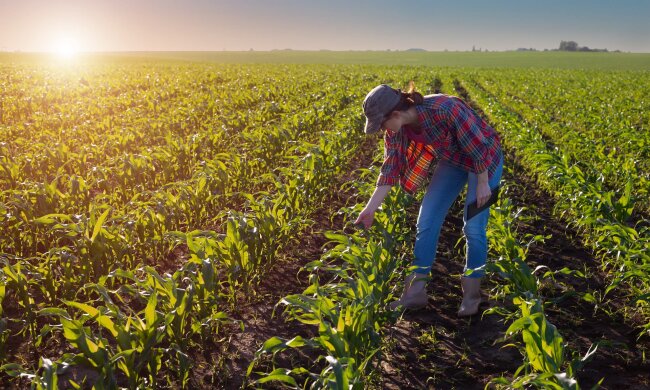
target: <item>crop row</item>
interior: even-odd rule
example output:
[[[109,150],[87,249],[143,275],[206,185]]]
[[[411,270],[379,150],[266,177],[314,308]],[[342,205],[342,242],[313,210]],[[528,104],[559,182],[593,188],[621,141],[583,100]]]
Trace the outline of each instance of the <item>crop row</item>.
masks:
[[[303,227],[331,180],[341,169],[340,161],[356,148],[355,134],[340,126],[358,127],[358,115],[349,106],[348,96],[327,96],[315,91],[316,104],[305,98],[308,109],[294,101],[280,117],[228,134],[238,148],[190,163],[194,171],[188,180],[165,183],[144,196],[138,194],[121,208],[112,208],[100,196],[74,214],[38,209],[40,197],[23,203],[24,209],[15,209],[16,203],[6,203],[5,222],[15,214],[19,222],[6,224],[8,234],[3,236],[3,304],[15,302],[4,314],[9,326],[3,329],[3,348],[9,335],[15,340],[17,329],[23,329],[24,340],[35,344],[31,349],[61,334],[76,352],[67,353],[55,360],[44,357],[29,368],[7,362],[2,370],[12,375],[23,373],[37,383],[56,380],[57,373],[74,362],[92,368],[98,376],[97,384],[113,388],[120,379],[133,387],[157,381],[163,353],[171,353],[175,365],[167,367],[181,383],[186,384],[188,372],[187,339],[196,349],[227,317],[222,308],[242,287],[249,292],[255,282],[274,262],[274,257]],[[73,177],[69,189],[45,183],[45,206],[57,207],[64,201],[90,191],[88,186]],[[187,245],[190,259],[171,274],[163,274],[144,263],[159,260],[180,243]],[[205,226],[216,218],[223,221],[219,231],[191,232],[187,230]],[[337,124],[333,120],[337,114],[348,119]],[[239,198],[235,209],[228,205]]]
[[[95,98],[106,103],[97,107],[91,99],[65,104],[75,93],[85,97],[97,81],[86,75],[78,92],[65,92],[56,111],[25,98],[20,89],[12,103],[28,105],[22,110],[12,106],[2,128],[8,135],[23,121],[39,117],[37,130],[29,129],[2,149],[3,173],[1,258],[3,320],[1,357],[5,374],[26,378],[37,386],[50,386],[84,365],[94,373],[85,379],[100,387],[188,384],[192,363],[191,354],[214,338],[238,299],[254,296],[256,283],[275,262],[276,255],[304,229],[309,217],[360,142],[362,122],[358,110],[366,90],[372,87],[377,77],[363,68],[351,68],[357,77],[321,69],[253,68],[235,71],[232,79],[211,76],[212,68],[178,76],[171,68],[154,69],[169,85],[156,83],[162,92],[173,90],[169,97],[150,104],[131,89],[146,91],[146,87],[131,88],[140,76],[118,69],[112,77],[133,77],[136,81],[125,81],[122,92]],[[14,346],[24,344],[31,356],[39,356],[45,346],[63,342],[69,345],[61,352],[22,364],[10,361],[15,352],[5,349],[10,337]],[[159,265],[179,248],[188,255],[171,259],[183,263]],[[129,101],[127,111],[110,109],[102,115],[102,108],[118,106],[113,100]],[[67,109],[66,122],[48,121]],[[48,142],[53,143],[55,153],[40,154]],[[331,83],[334,79],[351,82],[343,88]],[[404,85],[415,73],[397,76]],[[95,117],[83,116],[84,108],[96,113]],[[208,80],[207,84],[192,84],[195,79]],[[76,126],[74,134],[66,131],[67,126]],[[172,357],[168,365],[162,361],[165,355]],[[46,95],[40,103],[53,104]],[[358,78],[365,83],[352,86]]]
[[[388,310],[388,303],[397,297],[396,279],[407,267],[413,237],[409,209],[415,199],[398,190],[393,190],[378,213],[372,230],[349,233],[349,226],[360,210],[361,204],[343,209],[348,221],[340,231],[327,233],[331,247],[319,260],[306,265],[311,283],[302,293],[286,296],[279,302],[287,319],[318,327],[318,335],[307,339],[298,335],[291,338],[272,337],[264,342],[247,372],[254,386],[276,381],[293,388],[366,388],[373,385],[382,357],[380,352],[385,346],[384,331],[399,318],[399,313]],[[582,357],[574,355],[568,360],[562,336],[544,315],[544,299],[539,293],[540,279],[536,276],[545,266],[531,271],[526,262],[527,246],[520,242],[514,228],[522,210],[516,210],[508,198],[503,197],[492,212],[488,233],[493,255],[498,259],[488,264],[488,276],[497,282],[498,291],[493,298],[510,301],[514,304],[491,310],[486,315],[503,315],[512,323],[502,338],[520,349],[524,361],[512,377],[493,378],[491,384],[498,387],[519,387],[535,385],[540,387],[574,389],[579,387],[574,376],[595,350]],[[278,367],[273,363],[276,355],[302,348],[319,350],[319,359],[311,366]],[[360,179],[349,184],[363,196],[369,196],[374,188],[375,169],[359,169]],[[265,371],[254,371],[270,358],[272,365]],[[542,278],[554,277],[554,272],[547,269]]]
[[[422,67],[225,66],[191,65],[102,66],[84,73],[63,73],[59,70],[10,67],[0,84],[0,170],[0,303],[0,370],[20,384],[51,387],[82,366],[94,373],[84,379],[98,387],[190,387],[194,355],[214,344],[236,303],[255,296],[256,287],[284,249],[301,233],[361,144],[363,120],[359,109],[366,92],[381,81],[400,88],[413,79],[425,94],[452,84],[452,72]],[[287,317],[319,328],[314,338],[270,339],[263,343],[248,372],[253,385],[278,380],[295,387],[300,382],[321,386],[364,387],[372,378],[382,344],[382,328],[397,317],[385,307],[394,297],[394,281],[412,242],[406,209],[413,200],[396,190],[386,201],[375,227],[365,232],[328,234],[332,247],[320,260],[308,264],[311,285],[302,293],[282,299]],[[634,151],[631,131],[618,132],[632,160],[614,158],[608,165],[575,164],[585,146],[568,140],[602,138],[608,127],[593,126],[593,116],[577,118],[581,136],[561,134],[571,122],[559,112],[561,96],[513,95],[498,74],[489,74],[485,83],[473,73],[467,86],[503,134],[504,143],[517,154],[545,188],[559,198],[558,209],[575,222],[612,272],[612,288],[625,283],[639,311],[648,319],[648,230],[624,224],[632,213],[635,198],[643,197],[643,172],[637,170],[636,182],[614,192],[616,164],[648,160],[642,151]],[[568,362],[560,333],[546,320],[535,274],[525,263],[526,252],[510,229],[517,214],[507,200],[502,200],[490,225],[491,246],[501,258],[488,269],[501,280],[500,295],[512,299],[516,309],[504,314],[513,321],[507,337],[518,335],[524,362],[513,378],[494,380],[496,385],[515,379],[517,383],[572,387],[581,358]],[[314,366],[264,368],[267,356],[302,347],[316,348],[323,353]],[[371,193],[377,168],[362,169],[362,180],[348,184],[365,197]],[[7,347],[10,338],[14,346],[22,342],[32,359],[21,364]],[[606,169],[606,183],[593,174],[593,170]],[[58,343],[66,346],[53,355],[47,348]],[[353,219],[361,204],[343,211]],[[634,108],[620,106],[627,115],[635,114]],[[596,115],[608,115],[607,104]],[[549,150],[549,138],[559,145]],[[563,124],[556,128],[550,115]],[[625,101],[617,94],[615,105]]]
[[[650,246],[650,232],[648,227],[641,224],[635,228],[627,225],[624,217],[631,215],[631,186],[615,191],[607,189],[602,181],[592,175],[588,175],[558,148],[550,149],[542,134],[536,130],[519,114],[492,95],[479,81],[474,79],[464,85],[471,92],[472,96],[485,110],[490,119],[499,126],[504,135],[504,143],[510,148],[542,186],[550,193],[554,195],[557,212],[570,221],[570,225],[581,231],[585,244],[602,258],[602,266],[611,276],[610,285],[604,294],[622,285],[624,293],[629,294],[630,304],[628,308],[639,313],[646,323],[644,333],[650,330],[650,280],[647,275],[650,265],[650,258],[646,249]],[[606,301],[606,295],[597,298]]]
[[[304,268],[310,272],[310,284],[302,293],[286,296],[280,301],[287,319],[317,327],[319,334],[308,339],[298,335],[289,339],[272,337],[262,344],[248,370],[252,385],[258,385],[277,381],[294,388],[367,388],[373,371],[377,369],[382,342],[383,327],[397,316],[386,309],[386,303],[396,295],[395,286],[396,275],[403,262],[403,255],[412,237],[408,213],[404,211],[414,200],[401,191],[393,191],[386,199],[382,208],[376,215],[376,221],[372,229],[363,232],[345,233],[360,210],[361,204],[343,209],[347,221],[340,231],[325,233],[331,247],[319,260],[307,264]],[[316,349],[321,356],[311,365],[294,367],[277,367],[274,362],[267,371],[255,371],[255,367],[262,366],[268,357],[298,348]],[[377,170],[364,168],[357,172],[361,179],[346,184],[363,196],[370,196],[373,189]]]
[[[647,92],[650,79],[643,74],[626,72],[588,73],[535,71],[502,73],[482,71],[475,76],[488,91],[522,116],[530,126],[541,132],[551,146],[557,148],[588,175],[593,175],[604,181],[610,190],[623,189],[631,185],[631,195],[636,208],[648,215],[649,207],[645,201],[650,193],[650,158],[648,118],[650,99]]]
[[[518,183],[501,182],[502,195],[491,209],[487,228],[488,248],[493,259],[486,264],[486,274],[493,284],[490,299],[502,302],[485,311],[482,315],[501,315],[509,325],[500,341],[508,344],[504,347],[515,347],[520,351],[523,361],[513,374],[492,378],[486,387],[493,386],[497,388],[527,388],[580,389],[576,375],[596,351],[596,347],[592,345],[585,355],[581,356],[574,352],[571,357],[560,330],[548,320],[544,310],[549,305],[540,288],[548,278],[555,280],[556,275],[571,275],[575,277],[584,277],[579,271],[567,269],[553,270],[545,265],[538,265],[535,269],[531,268],[528,259],[528,252],[531,245],[543,245],[546,237],[527,235],[522,236],[515,228],[527,219],[528,207],[515,205],[508,195],[511,186]],[[474,105],[473,96],[467,95],[463,84],[453,75],[446,79],[445,90],[453,90],[467,100],[469,104]],[[503,136],[508,136],[507,131],[498,125],[499,133]],[[512,170],[511,166],[505,165],[506,171]],[[478,114],[482,114],[480,107]]]

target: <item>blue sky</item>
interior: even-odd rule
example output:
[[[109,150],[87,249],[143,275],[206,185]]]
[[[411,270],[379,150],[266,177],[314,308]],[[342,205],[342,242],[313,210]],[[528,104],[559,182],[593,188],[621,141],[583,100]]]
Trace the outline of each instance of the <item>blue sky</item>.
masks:
[[[188,50],[260,50],[283,49],[377,50],[419,48],[430,50],[469,50],[473,49],[506,50],[523,47],[541,49],[557,48],[561,40],[574,40],[582,46],[637,52],[650,52],[650,0],[589,1],[475,0],[456,1],[392,0],[336,0],[324,1],[302,0],[112,0],[62,0],[54,1],[32,0],[0,0],[0,50],[50,51],[66,45],[81,51]]]

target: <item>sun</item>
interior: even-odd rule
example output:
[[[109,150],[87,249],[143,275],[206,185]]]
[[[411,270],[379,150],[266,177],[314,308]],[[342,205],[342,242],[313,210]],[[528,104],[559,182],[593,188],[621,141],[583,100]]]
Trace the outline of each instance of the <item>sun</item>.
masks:
[[[67,38],[66,39],[62,39],[57,42],[54,52],[60,57],[66,59],[70,59],[76,56],[79,51],[79,47],[76,41],[71,39]]]

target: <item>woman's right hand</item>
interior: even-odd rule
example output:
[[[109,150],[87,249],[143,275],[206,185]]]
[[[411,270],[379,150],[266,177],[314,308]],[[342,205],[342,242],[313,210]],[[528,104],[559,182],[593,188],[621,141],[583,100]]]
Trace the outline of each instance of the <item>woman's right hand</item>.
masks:
[[[390,190],[392,186],[388,185],[380,185],[382,186],[377,186],[371,198],[363,209],[354,223],[356,225],[362,225],[366,230],[370,228],[374,220],[374,216],[375,212],[380,206]]]
[[[365,229],[369,229],[373,223],[374,219],[375,210],[371,210],[366,208],[364,208],[361,212],[358,217],[353,224],[358,225],[362,225]]]

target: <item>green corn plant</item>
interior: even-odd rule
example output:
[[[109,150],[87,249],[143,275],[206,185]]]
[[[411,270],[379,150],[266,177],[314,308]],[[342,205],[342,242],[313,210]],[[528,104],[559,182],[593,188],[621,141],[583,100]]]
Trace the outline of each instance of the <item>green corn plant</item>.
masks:
[[[17,363],[13,363],[0,366],[0,372],[5,372],[9,377],[27,379],[31,384],[31,388],[39,390],[54,390],[59,389],[59,374],[63,372],[69,367],[68,363],[60,361],[53,361],[50,359],[41,357],[39,360],[38,369],[33,372],[25,369]],[[81,385],[71,380],[68,384],[74,388],[81,388]],[[103,388],[100,383],[96,388]]]
[[[94,388],[112,389],[117,387],[117,383],[115,378],[113,365],[110,359],[109,341],[104,338],[95,336],[91,334],[88,328],[84,326],[85,320],[72,318],[62,309],[56,309],[59,313],[59,319],[64,336],[69,343],[80,351],[74,358],[77,364],[82,364],[96,371],[98,376],[93,386]],[[55,309],[44,309],[40,313],[43,315],[52,315]],[[97,315],[98,321],[105,322],[107,317],[99,315]]]
[[[17,185],[17,181],[20,175],[20,166],[11,160],[9,156],[3,153],[0,159],[0,167],[3,174],[0,178],[4,182],[10,183],[6,188],[15,188]]]
[[[156,316],[157,325],[155,333],[148,325],[145,329],[139,329],[138,334],[151,331],[157,345],[164,341],[168,345],[164,351],[174,357],[177,364],[173,366],[173,371],[177,373],[183,386],[187,385],[192,362],[186,352],[197,344],[194,336],[198,336],[203,340],[213,337],[219,330],[220,323],[231,322],[226,313],[218,310],[220,298],[213,266],[209,260],[198,263],[196,258],[192,258],[190,262],[172,276],[162,276],[150,267],[145,267],[140,270],[142,277],[131,271],[116,270],[113,274],[101,280],[101,284],[89,285],[87,288],[98,293],[119,320],[114,320],[117,329],[128,321],[137,323],[137,317],[142,317],[143,312],[125,318],[115,306],[111,298],[113,296],[123,302],[124,298],[115,291],[110,292],[104,287],[119,280],[132,281],[128,288],[122,283],[119,288],[136,298],[143,296],[150,296],[147,306],[149,312],[144,313],[145,317],[150,319],[152,315]],[[144,341],[136,342],[132,340],[131,344],[136,346],[136,351],[141,355],[130,355],[141,362],[145,358],[140,351],[140,345],[147,345]],[[124,365],[123,369],[130,367],[143,367],[141,363],[131,362]],[[154,367],[153,363],[147,362],[148,372]],[[156,307],[151,303],[155,295]],[[127,345],[121,346],[121,351],[126,349]],[[193,245],[197,245],[195,241],[189,241]],[[160,358],[155,354],[155,359]]]
[[[109,271],[108,260],[111,256],[112,252],[111,244],[116,237],[103,227],[111,209],[107,209],[98,216],[94,213],[91,214],[91,217],[84,233],[86,246],[81,252],[90,264],[87,264],[89,269],[92,269],[94,275],[103,275]]]
[[[500,256],[498,260],[488,265],[488,271],[496,273],[506,282],[506,286],[502,288],[512,299],[517,311],[505,314],[512,322],[504,336],[504,341],[516,334],[521,334],[521,344],[510,344],[506,345],[519,348],[525,360],[514,374],[512,379],[494,378],[488,385],[508,385],[514,388],[524,388],[531,385],[543,388],[578,389],[579,385],[575,379],[576,372],[591,355],[591,351],[581,361],[574,357],[564,373],[565,359],[564,340],[555,326],[548,321],[543,312],[543,304],[539,294],[539,282],[535,274],[546,267],[540,266],[533,271],[525,262],[529,246],[535,242],[542,241],[545,237],[535,237],[525,246],[521,244],[514,229],[516,220],[522,218],[523,209],[519,209],[515,212],[510,198],[502,197],[491,211],[488,232],[489,240]],[[503,313],[503,309],[496,308],[486,311],[486,313]],[[549,270],[544,277],[554,274]],[[504,185],[504,193],[507,193],[507,185]]]
[[[231,264],[236,263],[234,270],[238,270],[239,277],[247,291],[252,291],[252,287],[256,282],[261,274],[272,265],[283,235],[275,235],[276,226],[280,230],[279,221],[274,217],[278,214],[272,215],[273,209],[268,212],[264,210],[244,214],[229,212],[228,220],[226,224],[226,235],[222,243],[222,250],[227,248],[229,252],[222,251],[226,260]],[[244,252],[234,253],[241,248]]]
[[[241,285],[247,293],[251,291],[251,277],[254,270],[247,245],[242,236],[242,229],[246,234],[247,222],[244,218],[237,221],[236,217],[227,219],[225,232],[223,239],[214,242],[218,256],[219,262],[225,265],[228,273],[229,287],[232,296],[234,298],[237,286]]]
[[[39,363],[39,370],[30,379],[33,387],[35,385],[36,389],[43,390],[54,390],[59,388],[59,384],[58,371],[67,368],[67,364],[62,362],[54,361],[54,362],[50,359],[41,357]]]
[[[155,386],[157,379],[157,373],[162,363],[163,349],[158,345],[163,341],[165,330],[159,328],[165,319],[156,311],[157,301],[157,294],[151,294],[144,310],[137,315],[129,316],[122,314],[116,306],[110,304],[104,308],[96,308],[85,303],[66,301],[66,305],[81,311],[84,315],[79,319],[67,318],[68,314],[62,310],[58,313],[64,335],[69,342],[81,351],[76,358],[98,371],[99,376],[98,381],[104,386],[114,388],[117,384],[114,372],[116,368],[124,373],[128,380],[130,388],[134,388],[146,384]],[[99,336],[94,336],[84,324],[88,320],[92,320],[115,339],[117,345],[115,349],[106,338]],[[53,314],[51,310],[42,314]]]
[[[51,360],[46,358],[42,358],[41,357],[39,367],[42,372],[39,380],[36,380],[37,384],[37,388],[50,390],[54,390],[58,388],[58,371],[60,367],[65,368],[65,365]],[[32,380],[32,384],[36,381]]]
[[[281,381],[284,385],[297,387],[298,379],[305,376],[305,388],[310,382],[312,387],[349,388],[363,388],[367,377],[372,371],[381,347],[381,325],[393,318],[394,314],[385,311],[386,301],[392,297],[392,279],[401,260],[394,255],[398,247],[396,238],[405,234],[408,225],[404,218],[391,218],[388,214],[397,215],[396,210],[404,208],[410,200],[398,192],[387,196],[385,212],[378,215],[377,227],[368,232],[372,237],[367,239],[355,235],[327,234],[328,238],[336,245],[319,260],[306,266],[312,273],[312,284],[301,294],[290,295],[282,299],[279,304],[285,306],[285,315],[298,321],[318,327],[318,336],[306,340],[299,337],[284,341],[276,337],[266,341],[256,353],[255,359],[248,368],[247,377],[251,377],[256,364],[267,355],[275,355],[289,349],[307,346],[323,350],[321,356],[325,364],[321,371],[311,371],[307,366],[290,369],[275,368],[269,373],[256,372],[260,378],[253,380],[252,384],[261,384],[270,381]],[[327,284],[321,285],[318,274],[325,271],[333,277]],[[359,211],[349,209],[350,215]],[[368,186],[364,189],[369,192],[372,188]]]
[[[47,226],[48,232],[48,240],[57,241],[74,245],[74,251],[78,261],[74,265],[80,273],[84,282],[88,282],[108,272],[109,267],[108,263],[110,258],[114,260],[123,257],[122,238],[111,232],[105,225],[110,209],[102,210],[93,209],[90,218],[75,222],[70,216],[63,214],[48,214],[31,221],[35,225]],[[58,250],[65,251],[65,247]],[[74,256],[65,256],[69,259]]]
[[[142,283],[141,287],[146,289],[151,296],[159,297],[161,309],[170,314],[164,317],[167,333],[171,341],[177,344],[182,348],[187,347],[187,337],[186,330],[190,324],[192,311],[194,303],[194,285],[190,284],[184,288],[178,285],[177,277],[164,278],[160,275],[151,267],[145,267],[144,270],[147,276],[146,282]]]
[[[136,385],[144,380],[148,383],[155,383],[156,375],[162,363],[162,358],[166,353],[182,358],[178,367],[184,384],[190,365],[184,355],[183,349],[187,342],[184,328],[191,309],[191,294],[185,294],[185,290],[177,289],[174,281],[162,279],[153,269],[147,268],[144,279],[138,279],[134,273],[128,272],[118,272],[113,277],[127,278],[136,282],[129,290],[135,296],[148,296],[147,305],[143,312],[127,315],[121,314],[113,304],[108,292],[104,287],[105,279],[101,284],[88,286],[100,293],[108,307],[114,307],[115,329],[117,331],[118,351],[122,358],[118,366],[127,376],[132,385]],[[162,346],[162,342],[172,342],[167,349]],[[123,302],[123,297],[114,292],[116,298]]]
[[[7,288],[13,290],[18,300],[19,305],[24,309],[24,317],[22,320],[25,324],[21,333],[24,332],[32,336],[36,335],[36,330],[35,313],[37,305],[34,299],[30,286],[31,284],[29,276],[29,272],[30,265],[26,262],[24,263],[20,260],[13,265],[8,262],[4,257],[0,259],[0,264],[4,264],[2,271],[3,277],[5,282],[2,294],[4,299]],[[27,275],[23,271],[28,273]]]
[[[504,378],[496,378],[489,384],[504,385],[510,388],[526,388],[530,387],[575,390],[580,388],[575,376],[578,370],[582,368],[596,351],[598,346],[592,346],[585,356],[574,355],[570,363],[566,368],[566,372],[562,371],[565,361],[565,355],[564,340],[555,327],[545,318],[540,300],[531,297],[530,299],[515,298],[514,302],[520,310],[520,317],[512,323],[506,331],[506,337],[520,333],[524,344],[521,348],[526,360],[515,372],[512,381]]]
[[[514,294],[529,293],[536,297],[538,290],[538,281],[534,274],[536,270],[532,270],[525,262],[529,246],[534,243],[543,241],[544,237],[533,237],[527,245],[521,245],[514,229],[516,221],[521,218],[524,209],[520,208],[514,211],[514,206],[509,198],[504,198],[499,203],[497,208],[491,212],[488,237],[489,247],[497,248],[499,256],[498,260],[485,266],[487,270],[496,273],[509,282],[504,288],[506,294]]]
[[[210,307],[218,297],[219,291],[222,287],[222,282],[217,280],[215,267],[225,265],[227,280],[227,299],[234,303],[238,285],[243,282],[238,279],[242,269],[241,260],[247,260],[247,253],[243,247],[242,252],[238,252],[238,242],[233,239],[223,238],[221,244],[219,235],[213,231],[193,231],[188,233],[176,232],[169,233],[169,238],[177,242],[186,244],[189,250],[190,258],[184,270],[195,273],[195,278],[198,297],[201,303],[201,310]],[[231,234],[238,234],[231,225]],[[232,255],[230,252],[222,253],[232,249]]]
[[[520,332],[524,341],[526,354],[530,365],[533,370],[540,372],[549,372],[554,374],[560,372],[564,362],[564,352],[563,339],[554,325],[550,324],[544,316],[541,304],[538,300],[534,299],[530,300],[515,298],[513,302],[519,309],[521,313],[521,317],[512,323],[506,331],[506,335],[511,335]]]
[[[118,360],[118,366],[129,378],[130,383],[134,385],[140,385],[141,372],[146,368],[146,379],[145,384],[155,387],[157,382],[157,373],[161,366],[164,350],[158,345],[164,340],[165,328],[160,326],[164,323],[164,318],[157,310],[158,299],[156,294],[151,294],[144,310],[144,322],[140,316],[128,317],[123,330],[116,330],[113,336],[117,338],[119,346],[118,352],[113,359]],[[131,331],[129,325],[133,326]]]
[[[77,259],[74,254],[74,249],[66,246],[51,249],[43,255],[38,265],[37,271],[41,276],[41,282],[39,285],[47,304],[54,305],[61,299],[72,299],[82,284],[82,277],[78,273]]]
[[[220,301],[219,292],[219,285],[215,277],[214,267],[208,258],[198,264],[195,257],[190,262],[170,278],[160,276],[153,268],[145,267],[147,282],[141,287],[151,290],[151,294],[160,297],[160,308],[163,313],[166,332],[166,338],[171,343],[166,352],[174,355],[178,364],[174,369],[178,374],[184,388],[187,384],[192,363],[186,352],[192,347],[197,345],[191,343],[196,334],[203,340],[209,339],[219,332],[220,325],[225,322],[231,322],[226,313],[218,310]]]
[[[297,199],[288,195],[294,193],[291,189],[272,199],[265,198],[263,193],[257,200],[251,194],[243,194],[244,199],[248,200],[249,211],[245,213],[230,211],[226,212],[225,231],[219,240],[207,240],[201,237],[201,244],[188,243],[188,247],[192,250],[202,247],[199,251],[209,251],[209,255],[215,255],[226,268],[229,280],[230,289],[233,296],[237,285],[241,284],[247,292],[253,292],[252,286],[257,283],[261,275],[273,265],[276,255],[288,241],[297,229],[301,229],[304,222],[303,212],[298,214],[292,203]],[[197,236],[186,236],[191,240]],[[291,214],[296,211],[297,215]]]

